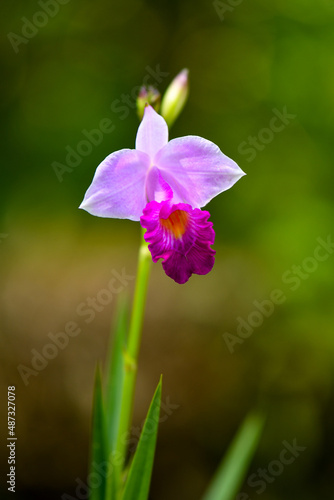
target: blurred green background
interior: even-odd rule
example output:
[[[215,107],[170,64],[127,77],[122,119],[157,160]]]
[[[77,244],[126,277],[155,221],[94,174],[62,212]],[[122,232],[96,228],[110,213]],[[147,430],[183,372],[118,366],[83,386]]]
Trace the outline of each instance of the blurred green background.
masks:
[[[116,2],[80,0],[40,2],[24,0],[2,6],[1,150],[2,154],[0,240],[1,278],[1,395],[5,402],[8,385],[16,385],[17,423],[17,499],[57,499],[66,493],[75,497],[78,478],[86,483],[93,379],[97,360],[104,361],[117,297],[102,307],[89,324],[76,312],[79,305],[106,287],[113,271],[135,275],[140,226],[134,222],[95,218],[77,209],[99,163],[109,152],[134,146],[138,120],[134,109],[135,93],[145,78],[162,92],[184,66],[190,69],[190,96],[185,110],[171,130],[171,137],[197,134],[213,141],[248,174],[237,185],[208,204],[216,232],[216,263],[213,272],[206,277],[193,276],[187,285],[179,286],[165,276],[159,263],[153,267],[141,354],[133,425],[140,427],[161,372],[167,417],[160,426],[151,493],[151,499],[199,499],[247,411],[259,404],[267,408],[267,424],[248,476],[257,475],[259,468],[272,470],[283,448],[283,440],[306,448],[294,461],[260,487],[245,482],[238,500],[315,499],[332,497],[334,472],[333,289],[334,254],[331,246],[317,250],[319,237],[326,242],[333,231],[333,207],[334,1],[267,0],[213,2],[195,1],[138,1]],[[40,353],[50,340],[47,334],[61,332],[69,321],[76,321],[82,331],[41,370],[29,375],[25,385],[18,371],[19,364],[31,368],[32,348]],[[112,121],[113,130],[77,157],[77,165],[57,178],[54,161],[65,165],[68,151],[84,151],[85,132],[98,128],[104,118]],[[8,471],[6,441],[6,405],[2,405],[1,423],[2,499],[8,494],[4,478]],[[282,290],[284,301],[268,308],[267,318],[255,304],[269,299],[274,289]],[[237,336],[238,323],[249,320],[260,325],[248,328],[247,339]],[[133,279],[125,288],[132,295]]]

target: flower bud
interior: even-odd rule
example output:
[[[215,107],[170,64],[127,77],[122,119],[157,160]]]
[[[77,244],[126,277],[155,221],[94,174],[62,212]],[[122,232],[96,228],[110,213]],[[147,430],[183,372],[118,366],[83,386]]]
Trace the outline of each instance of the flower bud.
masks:
[[[169,127],[173,124],[181,112],[186,102],[188,95],[189,88],[188,81],[188,69],[183,69],[174,79],[169,86],[166,91],[163,97],[161,105],[161,114],[166,121]]]
[[[137,99],[137,113],[140,120],[142,120],[144,114],[145,106],[148,104],[152,106],[155,110],[155,111],[159,112],[160,107],[161,95],[158,90],[151,86],[148,87],[142,86],[139,92]]]

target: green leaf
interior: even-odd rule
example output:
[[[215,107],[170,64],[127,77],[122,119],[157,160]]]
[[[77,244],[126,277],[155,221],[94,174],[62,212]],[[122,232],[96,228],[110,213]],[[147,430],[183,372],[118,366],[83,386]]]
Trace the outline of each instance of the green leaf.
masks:
[[[220,465],[214,477],[212,482],[202,500],[231,500],[235,498],[243,482],[251,461],[260,439],[264,423],[264,416],[259,413],[252,412],[246,417]]]
[[[90,485],[90,500],[104,500],[106,483],[107,455],[107,445],[105,427],[105,413],[103,401],[101,371],[98,365],[96,369],[93,402],[93,415],[92,438],[91,459],[90,472],[94,474],[89,476],[95,479],[98,475],[99,481]]]
[[[121,500],[147,500],[148,498],[154,458],[156,443],[159,418],[161,399],[161,387],[162,381],[160,377],[160,380],[152,400],[143,428],[134,457],[130,467],[129,473]]]
[[[112,343],[110,342],[107,365],[108,369],[107,373],[106,388],[106,419],[108,447],[108,456],[109,468],[106,489],[106,499],[113,500],[117,497],[117,493],[119,489],[121,471],[119,466],[115,462],[115,455],[120,422],[121,407],[123,391],[125,366],[124,353],[126,346],[127,319],[128,307],[128,303],[124,295],[118,302],[116,316],[115,331]]]
[[[128,301],[122,296],[117,304],[116,321],[114,339],[110,344],[107,364],[108,368],[106,387],[106,411],[107,431],[109,447],[110,452],[115,452],[120,418],[121,405],[123,389],[124,375],[124,352],[126,345],[127,319],[128,309]]]

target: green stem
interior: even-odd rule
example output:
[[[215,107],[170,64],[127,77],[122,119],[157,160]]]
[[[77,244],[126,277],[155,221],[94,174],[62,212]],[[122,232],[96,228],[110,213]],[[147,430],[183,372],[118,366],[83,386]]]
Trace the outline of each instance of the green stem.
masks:
[[[151,256],[147,245],[142,236],[142,242],[139,250],[137,278],[135,288],[133,304],[126,350],[124,352],[124,376],[122,402],[118,435],[117,439],[115,463],[116,463],[115,471],[118,477],[118,485],[121,486],[121,476],[124,468],[128,442],[130,437],[129,433],[132,414],[137,370],[138,358],[141,338],[148,283],[151,265]]]

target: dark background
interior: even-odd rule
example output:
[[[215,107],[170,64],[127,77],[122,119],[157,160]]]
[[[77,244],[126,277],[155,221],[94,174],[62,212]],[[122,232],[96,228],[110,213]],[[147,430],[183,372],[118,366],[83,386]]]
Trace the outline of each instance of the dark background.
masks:
[[[134,423],[140,427],[159,377],[163,373],[163,401],[176,406],[160,426],[151,493],[151,499],[199,499],[246,413],[258,405],[267,407],[268,418],[261,441],[248,475],[277,461],[286,440],[307,448],[261,491],[247,484],[241,489],[252,499],[275,500],[330,498],[333,494],[334,453],[333,322],[333,249],[316,251],[319,237],[326,241],[333,228],[334,1],[266,0],[213,2],[189,1],[75,2],[53,4],[53,14],[40,15],[42,3],[25,0],[2,6],[1,150],[0,243],[1,277],[1,337],[0,341],[2,416],[1,422],[2,498],[7,496],[6,402],[8,385],[16,385],[17,432],[16,499],[59,499],[64,492],[75,496],[76,478],[86,482],[93,378],[97,360],[105,361],[110,325],[115,314],[116,295],[88,325],[76,312],[79,305],[106,287],[113,270],[135,275],[139,233],[138,223],[93,217],[77,209],[100,161],[113,150],[133,147],[138,123],[134,105],[136,90],[147,75],[161,71],[165,75],[148,80],[163,92],[174,76],[185,66],[190,70],[190,97],[184,112],[171,130],[171,138],[191,134],[211,139],[248,174],[237,185],[208,204],[216,232],[216,263],[213,272],[206,277],[193,276],[188,284],[179,286],[165,276],[159,263],[153,266],[140,360]],[[40,353],[50,340],[47,334],[61,332],[69,321],[76,321],[82,331],[41,370],[23,382],[17,366],[31,367],[32,348]],[[64,164],[69,150],[77,151],[86,131],[95,130],[106,117],[115,127],[84,155],[79,155],[76,166],[57,178],[53,162]],[[248,337],[228,348],[226,332],[236,336],[238,323],[249,318],[262,324],[248,331]],[[260,315],[254,302],[268,300],[274,289],[282,290],[284,301],[269,308],[268,318]],[[285,123],[272,120],[286,109]],[[132,280],[125,290],[132,295]],[[281,130],[269,130],[273,123]]]

